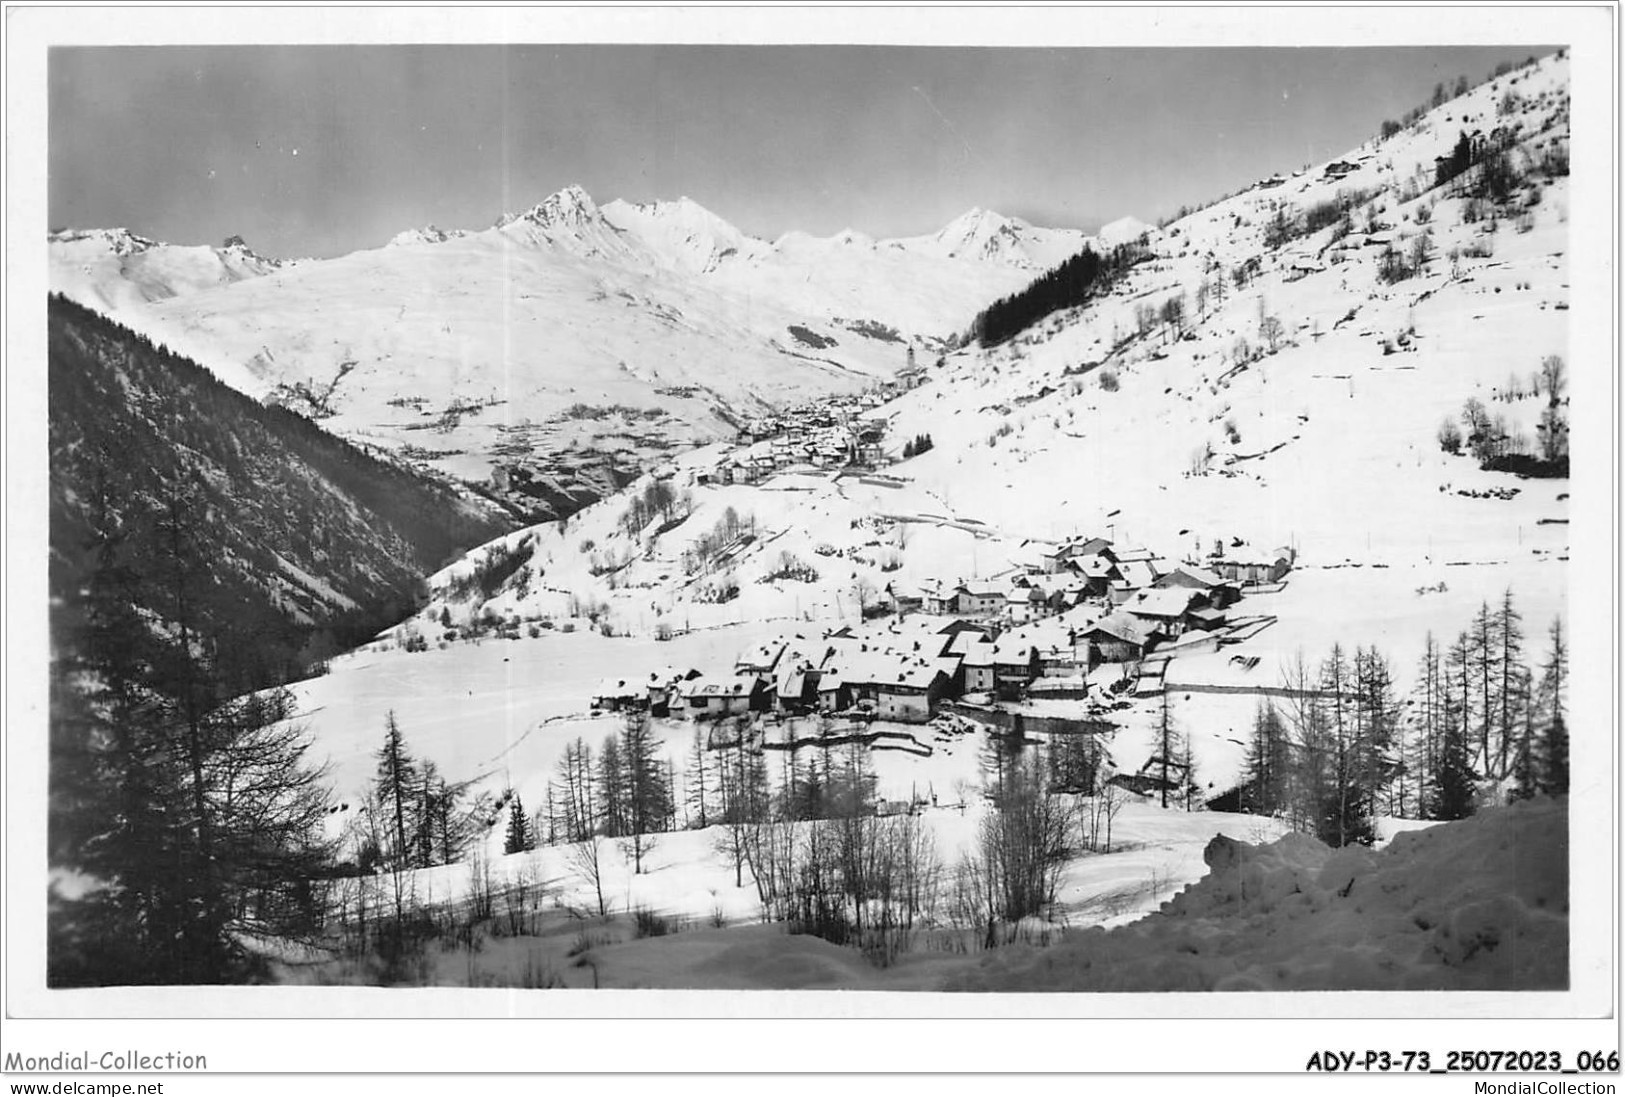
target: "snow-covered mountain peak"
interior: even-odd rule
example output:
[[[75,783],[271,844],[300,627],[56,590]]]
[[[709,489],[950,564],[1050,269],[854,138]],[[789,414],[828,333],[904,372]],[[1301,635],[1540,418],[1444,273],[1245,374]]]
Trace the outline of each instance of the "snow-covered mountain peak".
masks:
[[[49,242],[58,245],[82,245],[98,251],[105,251],[121,257],[136,254],[160,245],[158,241],[142,236],[124,227],[93,229],[63,229],[49,233]]]
[[[1013,246],[1020,246],[1022,231],[1031,229],[1030,225],[1018,219],[1008,218],[994,211],[974,207],[950,223],[937,233],[935,238],[941,245],[945,254],[951,257],[994,258]]]
[[[712,272],[725,260],[735,256],[754,258],[765,252],[767,246],[686,195],[678,199],[634,203],[618,200],[606,204],[601,211],[606,222],[616,229],[635,238],[666,267],[700,273]]]
[[[234,234],[227,237],[217,250],[223,262],[234,265],[249,264],[258,267],[277,267],[282,265],[282,261],[259,253],[249,246],[241,235]]]
[[[499,218],[495,227],[500,229],[521,221],[527,222],[543,229],[582,227],[601,220],[600,212],[590,195],[580,185],[572,184],[556,192],[526,211],[506,214]]]
[[[617,198],[600,209],[605,218],[618,228],[635,230],[642,236],[708,236],[721,240],[740,240],[746,235],[728,221],[687,196],[675,200],[660,200],[632,203]],[[658,224],[660,231],[652,231]]]
[[[461,230],[443,230],[431,223],[421,228],[415,228],[402,231],[392,238],[386,246],[395,247],[442,243],[450,239],[461,237],[466,234]]]
[[[1126,216],[1107,223],[1097,232],[1096,239],[1106,248],[1116,247],[1138,238],[1142,235],[1156,232],[1155,227],[1132,216]]]
[[[973,207],[933,234],[889,242],[894,246],[939,258],[992,264],[1024,270],[1048,269],[1074,254],[1090,241],[1088,234],[1076,229],[1054,229],[1037,227],[1024,220],[981,207]]]
[[[961,238],[997,232],[1010,227],[1019,226],[1026,227],[1026,223],[1013,218],[1008,218],[994,211],[977,206],[973,207],[950,222],[937,234],[940,238],[947,239]]]

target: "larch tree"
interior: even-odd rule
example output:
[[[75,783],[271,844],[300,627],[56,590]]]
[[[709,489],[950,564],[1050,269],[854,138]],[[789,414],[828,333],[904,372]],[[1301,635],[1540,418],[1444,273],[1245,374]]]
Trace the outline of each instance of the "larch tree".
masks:
[[[1553,796],[1566,796],[1569,790],[1569,755],[1565,693],[1567,682],[1568,657],[1563,618],[1557,616],[1550,627],[1548,657],[1542,669],[1539,691],[1544,704],[1544,728],[1539,749],[1540,777],[1540,791]]]
[[[713,781],[712,772],[714,767],[710,762],[703,729],[696,726],[692,739],[686,776],[685,803],[691,825],[703,829],[710,825],[711,813],[708,809],[708,792]]]
[[[636,873],[642,873],[644,858],[654,844],[653,835],[666,829],[670,816],[670,790],[666,780],[666,768],[658,757],[651,722],[646,715],[628,717],[621,739],[620,756],[625,776],[625,797],[626,823],[623,846],[630,852]]]
[[[375,756],[375,789],[378,806],[385,816],[380,825],[387,839],[379,851],[388,867],[395,872],[409,866],[411,850],[408,835],[416,831],[415,813],[420,800],[418,766],[407,747],[395,714],[392,710],[387,713],[385,740]]]
[[[1495,774],[1504,777],[1509,773],[1512,749],[1520,738],[1523,716],[1521,683],[1524,675],[1522,617],[1514,605],[1511,587],[1504,591],[1500,605],[1495,613],[1493,634],[1496,646],[1495,686],[1497,695],[1497,755]]]
[[[1445,689],[1441,652],[1433,634],[1430,630],[1426,636],[1424,649],[1413,694],[1413,714],[1412,726],[1415,738],[1412,753],[1422,818],[1428,817],[1427,797],[1437,763],[1440,737],[1444,723]]]
[[[1180,765],[1179,760],[1185,750],[1182,732],[1173,713],[1168,691],[1164,690],[1161,695],[1156,728],[1156,756],[1149,761],[1158,769],[1160,807],[1168,807],[1168,793],[1173,784],[1171,775]]]

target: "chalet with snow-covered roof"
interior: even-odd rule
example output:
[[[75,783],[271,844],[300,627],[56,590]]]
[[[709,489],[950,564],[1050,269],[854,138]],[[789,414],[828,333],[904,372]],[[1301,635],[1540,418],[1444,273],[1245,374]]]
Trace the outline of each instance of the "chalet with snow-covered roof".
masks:
[[[948,689],[949,678],[939,660],[930,660],[918,664],[908,663],[899,667],[895,678],[876,684],[877,713],[881,718],[910,723],[926,723],[936,715],[938,702]]]
[[[1041,568],[1048,573],[1055,573],[1071,565],[1075,566],[1083,561],[1099,558],[1109,563],[1115,559],[1111,541],[1098,537],[1069,540],[1041,556]]]
[[[648,710],[653,717],[669,716],[673,694],[680,685],[701,677],[701,672],[692,668],[681,669],[667,666],[651,672],[645,683]]]
[[[1207,595],[1211,604],[1222,609],[1234,603],[1241,596],[1237,584],[1209,569],[1189,564],[1181,564],[1156,579],[1151,585],[1152,589],[1162,589],[1177,587],[1201,591]]]
[[[748,713],[766,698],[767,688],[760,679],[738,677],[726,679],[710,679],[701,677],[680,685],[674,695],[674,708],[680,699],[682,710],[693,719],[704,719]]]
[[[919,588],[889,581],[883,589],[882,593],[889,598],[900,614],[921,611],[924,606],[924,598]]]
[[[1088,644],[1089,665],[1132,662],[1142,659],[1151,645],[1161,634],[1152,622],[1117,610],[1080,631],[1079,639]]]
[[[1161,574],[1151,559],[1137,559],[1119,560],[1115,567],[1121,579],[1113,582],[1114,587],[1118,584],[1130,590],[1137,590],[1150,587]]]
[[[851,690],[843,675],[837,667],[827,666],[818,669],[816,683],[816,704],[819,712],[829,713],[847,708],[851,703]]]
[[[1031,641],[1017,639],[1002,639],[994,646],[994,692],[1001,700],[1018,700],[1024,694],[1029,683],[1038,675],[1039,667],[1038,649]]]
[[[812,463],[821,468],[832,468],[841,466],[847,460],[847,452],[844,447],[828,442],[823,442],[814,447],[812,454]]]
[[[598,711],[633,711],[647,708],[649,701],[647,690],[642,682],[631,678],[608,677],[600,681],[591,699],[591,707]]]
[[[819,694],[819,672],[808,662],[799,658],[782,660],[774,682],[776,704],[781,711],[792,713],[804,713],[812,711],[818,706]]]
[[[921,586],[922,609],[927,614],[937,616],[945,616],[956,612],[958,595],[958,588],[947,586],[938,581],[929,581]]]
[[[1359,169],[1358,164],[1343,160],[1338,160],[1328,164],[1324,170],[1324,179],[1339,179]]]
[[[1207,569],[1227,579],[1245,585],[1280,582],[1292,568],[1294,561],[1293,550],[1282,548],[1270,553],[1257,556],[1216,558],[1208,562]]]
[[[958,658],[932,658],[876,647],[867,643],[847,641],[833,646],[820,668],[819,694],[820,709],[829,704],[842,709],[848,704],[871,704],[878,717],[906,722],[924,722],[935,716],[937,702],[949,692],[958,664]],[[846,690],[844,698],[839,692],[826,698],[825,687],[836,681]]]
[[[732,482],[751,485],[759,483],[769,477],[774,470],[771,456],[749,456],[736,461],[734,465]]]
[[[1082,642],[1078,630],[1070,628],[1064,636],[1038,646],[1039,677],[1061,677],[1088,673],[1088,643]]]
[[[777,418],[758,418],[747,421],[739,430],[738,440],[741,445],[750,445],[776,437],[783,429],[783,425]]]
[[[1084,590],[1096,599],[1106,594],[1112,580],[1123,579],[1123,572],[1118,571],[1118,564],[1104,553],[1097,556],[1083,556],[1071,561],[1069,572],[1084,581]]]
[[[1142,590],[1121,607],[1122,611],[1147,621],[1166,637],[1177,637],[1192,624],[1191,610],[1206,607],[1210,601],[1203,591],[1180,586],[1171,586],[1166,588]]]
[[[1029,622],[1045,615],[1048,608],[1048,600],[1043,590],[1028,586],[1015,586],[1006,593],[1004,612],[1012,622],[1019,623]]]

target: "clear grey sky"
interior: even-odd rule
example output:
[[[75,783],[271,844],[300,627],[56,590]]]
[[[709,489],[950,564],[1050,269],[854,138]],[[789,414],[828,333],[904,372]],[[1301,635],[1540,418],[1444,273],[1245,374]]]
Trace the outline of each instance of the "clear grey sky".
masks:
[[[1150,221],[1268,175],[1341,153],[1460,74],[1479,82],[1497,62],[1550,53],[1552,46],[1349,48],[963,48],[820,46],[488,46],[97,47],[52,49],[49,65],[49,219],[52,226],[128,228],[175,243],[215,243],[235,233],[269,256],[330,256],[380,244],[407,226],[484,228],[503,211],[526,208],[563,186],[579,182],[599,201],[690,197],[750,232],[770,239],[792,228],[825,235],[850,226],[878,237],[930,232],[975,205],[1049,224],[1090,228],[1128,213]]]

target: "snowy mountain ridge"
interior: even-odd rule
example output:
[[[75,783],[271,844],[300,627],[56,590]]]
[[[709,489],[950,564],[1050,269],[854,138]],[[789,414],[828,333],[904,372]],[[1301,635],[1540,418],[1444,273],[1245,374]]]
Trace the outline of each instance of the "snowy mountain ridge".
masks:
[[[295,408],[341,434],[471,481],[491,483],[539,516],[563,513],[614,488],[674,449],[730,436],[739,420],[810,397],[871,387],[906,365],[906,343],[936,354],[985,304],[1024,285],[1036,260],[1020,243],[1041,238],[1054,254],[1087,238],[1058,230],[1047,237],[1029,226],[976,257],[908,241],[876,241],[853,231],[822,239],[792,232],[773,244],[753,238],[692,200],[599,206],[581,186],[570,185],[482,230],[407,229],[382,246],[331,259],[278,264],[237,245],[216,249],[169,246],[120,230],[59,233],[50,240],[52,288],[108,314],[204,364],[238,390]]]
[[[114,314],[138,311],[144,305],[264,275],[293,264],[264,256],[253,251],[240,236],[228,237],[220,247],[165,244],[121,227],[106,229],[62,229],[48,234],[51,288],[90,307]]]
[[[403,230],[392,237],[386,247],[400,247],[424,244],[436,244],[467,235],[463,230],[454,229],[448,232],[431,223],[421,228]]]

